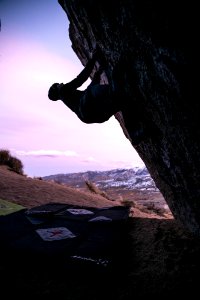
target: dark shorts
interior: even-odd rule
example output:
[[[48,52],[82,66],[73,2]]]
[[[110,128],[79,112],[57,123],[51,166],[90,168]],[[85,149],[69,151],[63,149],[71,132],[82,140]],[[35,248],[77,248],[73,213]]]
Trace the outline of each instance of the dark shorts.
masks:
[[[99,85],[92,85],[87,88],[84,94],[81,98],[80,105],[80,117],[83,122],[88,123],[101,123],[107,121],[112,115],[118,111],[116,107],[116,102],[114,98],[114,94],[111,89],[109,85],[101,85],[97,84]]]

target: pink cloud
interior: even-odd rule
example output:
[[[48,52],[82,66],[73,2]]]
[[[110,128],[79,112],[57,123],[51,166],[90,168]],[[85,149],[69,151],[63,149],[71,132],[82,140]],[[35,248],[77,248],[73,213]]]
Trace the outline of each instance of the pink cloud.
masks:
[[[16,153],[17,155],[22,156],[29,156],[40,157],[44,156],[51,157],[58,157],[62,156],[71,157],[76,157],[79,155],[74,151],[68,150],[64,151],[54,150],[35,150],[29,151],[17,150]]]

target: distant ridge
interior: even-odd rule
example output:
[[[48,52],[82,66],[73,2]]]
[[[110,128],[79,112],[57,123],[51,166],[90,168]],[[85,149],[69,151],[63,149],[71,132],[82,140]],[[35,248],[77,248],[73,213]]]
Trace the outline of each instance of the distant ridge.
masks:
[[[105,171],[89,171],[76,173],[56,174],[43,177],[43,180],[49,181],[53,181],[75,187],[80,188],[85,187],[85,181],[90,181],[96,184],[99,188],[104,189],[112,188],[117,187],[128,189],[132,189],[145,190],[152,191],[150,190],[156,191],[158,190],[146,167],[134,167],[136,168],[124,169],[116,169]]]

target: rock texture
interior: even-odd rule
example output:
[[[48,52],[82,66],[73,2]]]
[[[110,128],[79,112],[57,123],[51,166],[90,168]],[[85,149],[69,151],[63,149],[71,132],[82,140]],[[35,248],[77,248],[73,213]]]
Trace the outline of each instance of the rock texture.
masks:
[[[117,1],[93,0],[59,0],[60,4],[66,12],[70,22],[69,33],[73,49],[84,66],[91,54],[93,49],[98,45],[104,58],[105,76],[110,84],[115,84],[123,95],[121,112],[116,117],[122,125],[125,134],[130,140],[144,162],[156,184],[164,197],[175,217],[179,220],[191,231],[198,235],[200,234],[200,141],[199,118],[200,105],[196,98],[198,94],[196,75],[199,65],[197,40],[198,34],[198,28],[197,5],[175,1],[141,0],[121,0]],[[140,144],[135,145],[134,136],[135,131],[138,127],[147,133]]]

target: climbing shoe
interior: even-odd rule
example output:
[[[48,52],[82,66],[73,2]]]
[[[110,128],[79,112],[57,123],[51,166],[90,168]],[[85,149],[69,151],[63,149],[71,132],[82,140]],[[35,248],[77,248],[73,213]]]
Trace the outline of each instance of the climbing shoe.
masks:
[[[63,84],[55,83],[50,87],[48,94],[49,99],[53,101],[56,101],[60,99],[60,89]]]

